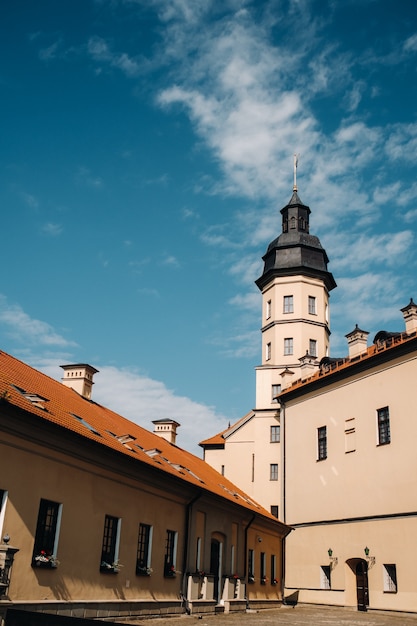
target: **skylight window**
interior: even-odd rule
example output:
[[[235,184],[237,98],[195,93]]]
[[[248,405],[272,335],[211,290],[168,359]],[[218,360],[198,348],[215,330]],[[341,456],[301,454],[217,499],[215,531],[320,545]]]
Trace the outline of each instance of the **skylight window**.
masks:
[[[89,430],[93,433],[99,436],[101,436],[99,432],[85,420],[81,417],[75,414],[71,413],[72,416],[79,422]]]
[[[120,443],[125,444],[136,440],[137,439],[133,436],[129,434],[125,434],[125,435],[116,436],[116,438]]]
[[[153,449],[145,450],[146,454],[152,458],[156,456],[157,455],[161,454],[162,451],[156,448]]]
[[[43,410],[47,410],[43,403],[50,401],[43,397],[38,394],[28,392],[21,388],[15,385],[10,385],[21,394],[28,400],[32,403],[32,405]]]

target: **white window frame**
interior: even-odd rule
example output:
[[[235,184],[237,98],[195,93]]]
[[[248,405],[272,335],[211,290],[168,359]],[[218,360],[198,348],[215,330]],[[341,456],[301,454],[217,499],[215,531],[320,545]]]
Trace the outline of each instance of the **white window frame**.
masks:
[[[291,337],[287,337],[289,338],[284,338],[284,356],[288,356],[293,355],[293,338]]]
[[[318,350],[317,349],[318,344],[317,340],[313,339],[309,339],[309,355],[315,357],[317,357]]]
[[[383,593],[398,593],[397,573],[395,564],[383,564]]]
[[[266,314],[265,316],[267,320],[271,318],[272,312],[271,314],[272,308],[272,301],[270,300],[269,299],[266,303]]]
[[[278,463],[271,463],[270,466],[270,481],[278,481],[279,470]]]
[[[286,314],[290,314],[294,312],[294,308],[293,295],[284,295],[283,298],[283,313]]]
[[[308,313],[311,315],[317,315],[316,298],[317,297],[312,296],[308,296]]]
[[[265,347],[265,360],[267,361],[271,360],[272,346],[271,342],[268,342]]]

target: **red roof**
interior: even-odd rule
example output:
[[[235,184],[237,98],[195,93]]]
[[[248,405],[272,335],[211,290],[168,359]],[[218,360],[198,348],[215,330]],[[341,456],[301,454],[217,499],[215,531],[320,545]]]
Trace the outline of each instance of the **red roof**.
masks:
[[[141,464],[145,464],[216,495],[238,504],[261,515],[277,521],[272,515],[204,461],[105,407],[83,397],[72,389],[53,379],[4,352],[0,352],[0,411],[2,404],[12,405],[89,440],[132,458]]]

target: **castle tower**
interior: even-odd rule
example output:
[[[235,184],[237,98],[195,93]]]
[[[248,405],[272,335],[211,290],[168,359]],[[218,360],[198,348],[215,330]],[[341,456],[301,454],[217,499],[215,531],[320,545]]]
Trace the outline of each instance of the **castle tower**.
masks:
[[[280,390],[298,378],[304,378],[306,370],[313,374],[317,367],[321,358],[328,355],[330,330],[329,321],[329,293],[336,285],[333,275],[327,270],[328,257],[318,238],[310,234],[309,227],[310,208],[301,202],[296,185],[296,160],[294,166],[294,186],[292,196],[288,204],[281,209],[282,221],[282,233],[270,243],[264,257],[264,269],[262,275],[255,281],[262,294],[262,365],[256,368],[256,409],[271,409],[274,405],[274,398]],[[291,377],[286,376],[288,372],[292,373]],[[312,364],[315,370],[310,372]]]

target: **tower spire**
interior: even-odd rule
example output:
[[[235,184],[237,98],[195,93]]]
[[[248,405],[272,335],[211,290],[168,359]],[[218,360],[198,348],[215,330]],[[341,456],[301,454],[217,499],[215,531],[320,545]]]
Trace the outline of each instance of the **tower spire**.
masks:
[[[297,174],[298,158],[298,154],[294,154],[294,160],[293,164],[294,170],[294,178],[293,191],[296,192],[298,191],[297,184],[297,178],[296,180]]]

